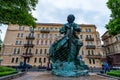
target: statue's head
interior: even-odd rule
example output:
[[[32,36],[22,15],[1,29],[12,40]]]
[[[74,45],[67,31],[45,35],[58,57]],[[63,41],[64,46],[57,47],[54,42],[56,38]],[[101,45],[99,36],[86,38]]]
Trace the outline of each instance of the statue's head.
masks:
[[[73,14],[69,14],[71,15],[68,15],[67,19],[68,23],[73,23],[75,19],[74,15]]]

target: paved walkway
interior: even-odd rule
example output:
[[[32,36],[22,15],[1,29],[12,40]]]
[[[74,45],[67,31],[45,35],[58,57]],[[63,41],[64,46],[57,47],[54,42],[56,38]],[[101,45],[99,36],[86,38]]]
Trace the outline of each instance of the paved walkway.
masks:
[[[92,76],[88,76],[76,77],[60,77],[52,75],[51,74],[50,72],[28,72],[26,75],[19,78],[13,79],[14,80],[116,80],[118,79],[114,79],[110,78],[97,75],[93,74],[90,75]]]

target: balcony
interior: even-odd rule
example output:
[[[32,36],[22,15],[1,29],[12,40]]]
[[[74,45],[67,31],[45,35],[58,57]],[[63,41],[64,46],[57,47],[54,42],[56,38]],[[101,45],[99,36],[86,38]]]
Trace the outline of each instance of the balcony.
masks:
[[[26,39],[29,39],[34,40],[36,38],[33,36],[26,36]]]
[[[86,49],[95,49],[97,47],[94,45],[86,45]]]
[[[94,41],[94,38],[86,38],[86,41]]]
[[[104,58],[100,55],[87,55],[87,58],[97,59],[101,59]]]
[[[34,46],[34,44],[24,44],[24,48],[30,47],[31,48],[35,47]]]
[[[51,31],[49,30],[42,30],[39,32],[44,33],[49,33]]]
[[[28,58],[33,56],[32,53],[23,53],[24,54],[20,56],[23,56],[21,57]]]

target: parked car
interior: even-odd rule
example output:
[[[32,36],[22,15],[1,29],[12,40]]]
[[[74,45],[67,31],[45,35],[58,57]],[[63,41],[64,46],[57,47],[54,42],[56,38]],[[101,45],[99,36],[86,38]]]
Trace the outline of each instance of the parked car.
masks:
[[[28,69],[32,68],[33,67],[29,64],[24,65],[23,61],[22,63],[21,61],[20,64],[16,67],[19,69],[25,68],[24,67]]]
[[[120,66],[113,66],[112,69],[115,70],[120,70]]]

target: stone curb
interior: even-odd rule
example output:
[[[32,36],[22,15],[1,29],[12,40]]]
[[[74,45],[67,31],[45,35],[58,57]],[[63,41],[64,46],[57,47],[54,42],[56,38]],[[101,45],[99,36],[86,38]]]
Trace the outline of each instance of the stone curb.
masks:
[[[9,80],[20,77],[26,74],[26,72],[19,72],[19,73],[6,76],[0,77],[0,80]]]
[[[120,78],[118,77],[116,77],[104,74],[98,73],[98,75],[107,77],[120,80]]]

